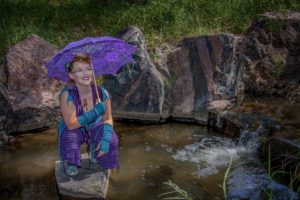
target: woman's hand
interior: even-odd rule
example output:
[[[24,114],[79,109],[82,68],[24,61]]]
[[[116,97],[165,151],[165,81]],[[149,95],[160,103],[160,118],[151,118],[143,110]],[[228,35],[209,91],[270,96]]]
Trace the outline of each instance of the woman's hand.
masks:
[[[100,149],[100,143],[95,150],[95,152],[98,152],[97,157],[97,158],[101,157],[106,154],[107,153],[105,153],[101,151],[99,151]]]
[[[96,104],[93,109],[88,112],[84,112],[84,113],[77,117],[77,119],[80,125],[83,127],[92,122],[96,118],[101,115],[105,113],[106,107],[104,103],[102,102]]]

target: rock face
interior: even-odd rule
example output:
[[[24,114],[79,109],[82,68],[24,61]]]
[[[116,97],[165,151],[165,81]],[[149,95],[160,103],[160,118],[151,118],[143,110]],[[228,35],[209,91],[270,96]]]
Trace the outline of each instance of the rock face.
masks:
[[[115,118],[129,118],[147,120],[162,121],[169,117],[179,120],[187,120],[191,121],[195,120],[203,124],[207,124],[207,106],[209,102],[216,100],[227,100],[236,102],[242,99],[244,86],[242,81],[243,67],[248,62],[244,57],[236,52],[236,44],[239,38],[232,35],[219,35],[205,36],[184,39],[178,47],[162,59],[160,59],[153,64],[146,48],[144,37],[140,30],[134,27],[130,27],[120,32],[120,37],[130,43],[136,46],[138,50],[135,56],[135,63],[129,65],[123,68],[117,75],[105,77],[105,86],[111,93],[112,98],[113,114]]]
[[[119,73],[114,76],[109,76],[105,77],[104,84],[105,86],[111,94],[112,98],[112,104],[113,116],[116,118],[131,118],[135,119],[159,121],[161,116],[162,106],[164,98],[164,84],[160,74],[152,62],[147,51],[144,36],[138,28],[134,27],[129,27],[120,32],[119,36],[120,38],[137,47],[137,50],[134,58],[135,62],[124,67],[122,69]]]
[[[59,161],[56,162],[55,171],[56,179],[58,187],[60,194],[65,195],[69,199],[81,199],[92,198],[105,199],[107,192],[109,180],[109,172],[100,167],[98,164],[92,163],[89,168],[88,155],[83,153],[81,163],[81,168],[79,168],[79,174],[74,177],[69,177],[64,173],[63,164]]]
[[[181,41],[181,43],[176,50],[169,54],[168,59],[168,67],[171,72],[171,77],[168,84],[171,84],[171,98],[165,98],[172,101],[170,102],[163,102],[169,105],[169,112],[172,117],[177,118],[192,118],[204,124],[207,124],[207,108],[209,103],[216,100],[228,100],[236,103],[243,98],[243,93],[244,87],[242,77],[245,63],[247,65],[247,60],[236,51],[236,44],[239,38],[229,34],[221,34],[219,35],[203,36],[191,38],[187,38]]]
[[[250,64],[245,66],[245,87],[246,91],[256,94],[286,96],[291,102],[298,101],[299,103],[300,91],[299,84],[300,80],[300,13],[290,11],[286,13],[270,12],[258,16],[252,23],[248,29],[245,36],[238,45],[238,50],[250,60]]]
[[[58,103],[57,94],[60,83],[57,81],[46,78],[47,71],[43,66],[47,61],[50,58],[58,51],[56,47],[35,35],[31,35],[25,40],[15,45],[9,49],[6,58],[7,76],[7,100],[16,116],[18,126],[17,131],[21,132],[48,127],[56,123],[58,112]]]

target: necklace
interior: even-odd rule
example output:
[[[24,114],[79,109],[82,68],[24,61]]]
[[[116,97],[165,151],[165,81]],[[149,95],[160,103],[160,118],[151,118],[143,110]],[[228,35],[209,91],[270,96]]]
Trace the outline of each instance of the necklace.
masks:
[[[79,94],[81,101],[82,107],[84,112],[87,112],[88,110],[88,104],[89,106],[88,101],[87,99],[89,98],[89,97],[91,93],[91,91],[89,91],[86,95],[82,95],[80,91],[79,90]]]
[[[83,98],[83,109],[86,113],[88,109],[88,105],[87,100],[86,98]]]

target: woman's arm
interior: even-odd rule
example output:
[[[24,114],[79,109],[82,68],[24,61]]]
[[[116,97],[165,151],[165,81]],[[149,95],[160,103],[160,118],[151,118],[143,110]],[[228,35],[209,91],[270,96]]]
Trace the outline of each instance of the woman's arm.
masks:
[[[111,103],[110,98],[108,94],[105,90],[103,90],[108,98],[105,100],[106,110],[105,114],[103,116],[104,128],[103,126],[104,131],[101,139],[99,144],[96,149],[96,151],[100,151],[98,153],[98,157],[100,157],[102,156],[109,151],[109,145],[112,135],[113,127],[113,123],[111,107]]]
[[[60,105],[62,116],[66,125],[69,130],[73,130],[78,128],[81,127],[77,119],[76,113],[76,109],[72,101],[68,101],[68,91],[64,91],[60,98]]]
[[[69,130],[73,130],[79,128],[79,127],[83,127],[90,123],[94,120],[99,116],[103,115],[106,111],[106,106],[104,102],[100,102],[95,105],[91,110],[87,112],[83,112],[80,116],[76,116],[76,109],[72,101],[68,100],[68,92],[64,92],[60,98],[61,108],[62,115],[66,125]]]

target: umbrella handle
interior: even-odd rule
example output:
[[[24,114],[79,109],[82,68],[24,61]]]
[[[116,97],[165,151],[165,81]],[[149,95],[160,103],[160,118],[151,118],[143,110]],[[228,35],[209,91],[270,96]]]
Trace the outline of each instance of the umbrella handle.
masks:
[[[101,99],[100,99],[97,85],[95,76],[94,71],[93,65],[91,61],[92,75],[93,73],[93,80],[95,85],[97,98],[96,101],[97,103],[101,102]]]

